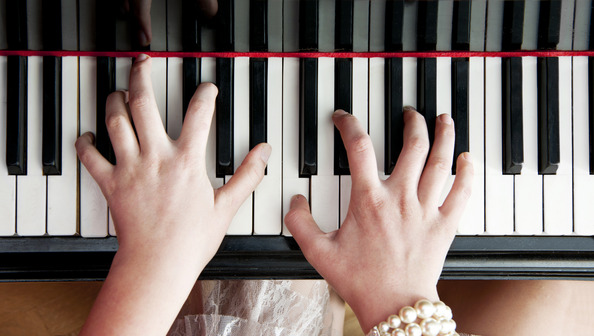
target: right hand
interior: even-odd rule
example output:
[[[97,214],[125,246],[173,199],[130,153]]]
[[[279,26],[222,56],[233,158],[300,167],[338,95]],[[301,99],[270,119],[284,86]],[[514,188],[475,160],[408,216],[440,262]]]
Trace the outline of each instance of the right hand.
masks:
[[[347,151],[352,179],[352,190],[347,216],[339,230],[325,234],[319,229],[312,216],[306,198],[299,195],[293,198],[290,209],[285,218],[286,224],[301,248],[306,258],[352,308],[365,332],[406,305],[411,305],[422,297],[434,301],[439,299],[436,287],[446,255],[455,235],[458,223],[470,193],[473,171],[469,154],[462,154],[457,161],[457,174],[452,188],[442,206],[439,205],[439,199],[451,167],[454,144],[454,129],[452,119],[446,114],[437,118],[435,141],[426,165],[429,144],[427,128],[423,117],[416,110],[405,110],[404,146],[391,177],[384,181],[379,179],[375,155],[370,137],[353,115],[340,111],[334,112],[333,119],[340,132]]]

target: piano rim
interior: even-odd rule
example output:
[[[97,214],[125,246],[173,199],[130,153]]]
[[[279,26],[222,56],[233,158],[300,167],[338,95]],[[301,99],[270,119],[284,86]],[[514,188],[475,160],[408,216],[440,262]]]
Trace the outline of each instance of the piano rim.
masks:
[[[475,280],[498,279],[555,279],[594,280],[594,237],[586,236],[456,236],[446,259],[441,279],[462,279]],[[118,245],[116,237],[98,238],[66,237],[14,237],[0,238],[0,282],[27,281],[99,281],[105,279]],[[317,279],[321,277],[306,260],[293,237],[278,236],[226,236],[217,254],[201,274],[201,279]]]

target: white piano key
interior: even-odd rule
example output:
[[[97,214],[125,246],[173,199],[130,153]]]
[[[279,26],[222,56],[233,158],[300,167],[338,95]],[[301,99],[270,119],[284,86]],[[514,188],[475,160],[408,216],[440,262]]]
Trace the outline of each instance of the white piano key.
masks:
[[[453,0],[441,0],[438,4],[438,10],[437,33],[437,50],[452,50],[452,38],[453,4]]]
[[[352,93],[353,91],[352,102],[353,114],[358,120],[364,129],[369,131],[368,108],[369,101],[368,96],[369,84],[369,60],[362,58],[353,58],[353,84]],[[351,188],[351,176],[345,175],[340,177],[340,223],[343,223],[347,213],[350,200]]]
[[[80,1],[78,5],[79,11],[79,46],[81,51],[88,51],[96,49],[96,32],[95,34],[96,26],[96,19],[95,14],[96,2],[97,0],[87,0],[85,1]]]
[[[249,58],[245,57],[237,57],[234,61],[234,99],[233,103],[234,113],[233,121],[234,141],[234,171],[236,172],[241,163],[249,151]],[[253,229],[252,224],[253,195],[250,195],[241,206],[232,221],[227,233],[231,235],[246,234],[251,234]],[[231,176],[225,176],[225,183],[228,182]]]
[[[6,146],[5,141],[0,145],[0,213],[3,219],[0,222],[0,236],[12,235],[15,233],[16,217],[16,177],[8,174],[6,163],[4,159],[6,156]],[[6,121],[7,116],[7,56],[0,56],[0,120]],[[6,139],[6,125],[4,122],[0,127],[0,139]],[[4,5],[2,2],[0,5]]]
[[[485,46],[486,13],[487,4],[487,0],[471,0],[470,19],[470,51],[480,51],[484,50]]]
[[[469,86],[468,90],[469,112],[469,119],[468,123],[469,131],[469,150],[473,159],[474,177],[471,196],[467,204],[466,209],[460,221],[458,229],[458,234],[479,234],[484,232],[485,226],[485,196],[484,161],[485,157],[484,146],[485,137],[484,139],[485,118],[484,114],[485,90],[485,75],[484,58],[474,57],[469,58]]]
[[[486,207],[485,211],[486,223],[486,233],[491,234],[513,234],[513,175],[502,175],[502,156],[503,152],[502,143],[502,72],[501,58],[486,58],[485,63],[485,183],[485,191]]]
[[[452,71],[451,64],[451,58],[447,57],[439,57],[436,61],[436,111],[437,115],[445,114],[452,115],[451,107],[452,108],[451,98],[452,96],[452,86],[451,75]],[[452,175],[450,169],[450,174],[444,184],[438,205],[442,205],[450,190],[454,180],[454,176]],[[442,8],[441,1],[439,8],[440,12]]]
[[[284,0],[283,9],[284,14],[283,17],[283,52],[292,52],[300,50],[299,49],[299,0]]]
[[[410,106],[417,107],[417,59],[410,57],[404,57],[402,61],[403,81],[403,106]]]
[[[574,14],[575,0],[562,0],[561,3],[561,14],[560,19],[559,38],[559,42],[556,49],[563,50],[572,50],[573,45],[574,29]]]
[[[107,236],[108,230],[108,218],[107,203],[99,187],[88,172],[84,166],[80,163],[80,234],[84,237],[103,237]],[[80,96],[85,98],[79,100],[80,122],[80,135],[89,131],[94,133],[96,129],[96,59],[93,57],[79,57],[79,85]]]
[[[135,30],[137,25],[134,20],[130,20],[128,16],[122,17],[117,16],[115,20],[115,27],[116,33],[115,40],[116,50],[134,50],[133,43],[132,39],[134,39],[136,45],[138,45],[137,41],[138,39],[138,34]]]
[[[77,0],[61,0],[62,41],[62,50],[78,50],[78,25],[77,21],[78,17],[77,8]]]
[[[388,176],[384,172],[385,162],[385,145],[384,147],[385,136],[385,59],[381,58],[369,58],[369,103],[368,126],[370,136],[376,155],[378,174],[381,180],[385,180]]]
[[[502,28],[503,22],[504,0],[489,0],[487,4],[486,37],[486,51],[500,51],[502,47]]]
[[[268,58],[267,83],[267,141],[272,147],[272,151],[268,161],[267,172],[262,181],[255,191],[254,196],[254,234],[272,234],[277,235],[281,233],[282,227],[282,196],[281,192],[282,178],[282,99],[283,95],[282,88],[282,68],[283,66],[281,58]]]
[[[181,132],[183,120],[183,101],[182,96],[183,92],[182,88],[183,84],[183,58],[168,58],[167,63],[167,132],[170,138],[175,140],[178,139]]]
[[[334,0],[318,0],[319,11],[318,30],[319,35],[318,39],[319,45],[319,50],[328,52],[335,50],[335,15],[336,17],[335,9],[335,5]]]
[[[46,178],[43,174],[42,169],[42,97],[43,93],[42,86],[42,80],[38,80],[43,76],[42,66],[43,62],[41,56],[32,56],[28,58],[27,118],[27,175],[17,177],[17,233],[20,235],[43,235],[46,231]]]
[[[167,0],[152,0],[150,13],[151,19],[152,39],[150,45],[150,50],[163,51],[167,50]]]
[[[575,2],[575,6],[574,31],[573,50],[587,50],[589,47],[589,41],[591,18],[591,12],[592,0],[581,0]]]
[[[235,21],[234,24],[235,34],[234,32],[235,42],[235,51],[249,51],[249,40],[250,26],[249,21],[250,5],[250,1],[240,0],[234,0]]]
[[[574,232],[580,235],[594,235],[594,226],[593,222],[594,214],[594,175],[590,175],[589,162],[590,155],[589,138],[589,106],[588,57],[573,57],[573,165],[574,187]]]
[[[62,64],[62,170],[61,175],[47,176],[47,234],[52,235],[74,235],[77,231],[77,157],[74,144],[78,136],[78,115],[77,96],[72,94],[78,90],[77,84],[78,80],[78,57],[62,57]]]
[[[132,64],[132,58],[119,57],[115,59],[116,71],[115,79],[116,79],[115,85],[116,83],[115,90],[129,90],[129,83],[130,71]]]
[[[163,122],[164,127],[166,126],[167,116],[167,58],[160,58],[152,57],[152,69],[151,74],[153,91],[162,122]]]
[[[526,0],[525,3],[524,15],[523,32],[523,39],[521,49],[526,50],[536,50],[538,43],[538,24],[539,18],[540,0]]]
[[[216,125],[213,113],[213,119],[211,122],[211,126],[208,139],[206,153],[206,171],[212,186],[215,189],[219,188],[224,185],[224,178],[220,178],[216,177]],[[216,83],[216,60],[213,58],[201,58],[201,82],[206,83]]]
[[[535,57],[524,57],[522,61],[522,80],[523,88],[522,92],[523,106],[523,131],[524,153],[524,161],[521,174],[514,176],[515,182],[515,231],[520,234],[524,234],[528,235],[541,233],[543,229],[542,206],[542,178],[538,173],[538,106],[537,77],[537,62]]]
[[[6,49],[9,46],[7,46],[6,25],[6,0],[0,0],[0,50]]]
[[[282,153],[283,163],[282,167],[283,171],[282,190],[283,203],[282,203],[283,224],[284,218],[290,209],[290,202],[292,197],[297,194],[309,197],[309,178],[299,178],[299,126],[299,122],[300,80],[299,72],[300,70],[299,59],[295,58],[283,58],[283,65],[283,140],[282,144],[283,148]],[[291,234],[284,223],[282,234],[288,236],[292,235]]]
[[[268,20],[267,24],[268,30],[268,45],[269,51],[274,52],[283,52],[283,2],[276,0],[274,1],[268,1]]]
[[[42,12],[42,0],[28,0],[26,6],[27,4],[27,45],[29,50],[43,50],[42,31],[43,33],[42,20],[43,15]]]
[[[311,176],[311,208],[313,216],[322,231],[327,232],[338,229],[339,225],[339,177],[334,175],[334,125],[331,117],[334,111],[334,59],[330,58],[318,58],[318,160],[317,175]]]
[[[369,29],[370,31],[368,39],[369,39],[369,50],[373,52],[385,51],[385,22],[386,0],[370,0],[369,15],[370,16],[369,23]]]
[[[572,146],[571,123],[572,113],[571,109],[572,103],[571,70],[571,57],[559,57],[559,129],[560,163],[556,175],[546,175],[543,177],[544,203],[544,228],[545,234],[561,235],[562,234],[571,234],[573,230],[572,173],[571,165],[572,163]]]
[[[369,31],[370,23],[369,25],[370,9],[370,0],[356,0],[353,4],[353,51],[358,52],[363,52],[369,50]],[[376,3],[376,0],[372,1]]]
[[[404,4],[403,31],[403,50],[408,51],[412,51],[417,50],[417,22],[418,4],[416,1],[410,2],[406,1]]]
[[[167,44],[167,51],[183,51],[182,40],[183,33],[182,30],[182,1],[167,1]]]
[[[216,30],[212,27],[208,25],[202,25],[201,28],[201,50],[204,51],[208,51],[212,52],[216,51]]]

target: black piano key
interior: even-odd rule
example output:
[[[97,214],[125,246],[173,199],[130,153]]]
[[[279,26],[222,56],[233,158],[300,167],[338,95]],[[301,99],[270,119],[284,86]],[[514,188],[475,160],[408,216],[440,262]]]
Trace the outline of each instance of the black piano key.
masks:
[[[589,95],[589,109],[588,113],[589,117],[589,170],[591,175],[594,175],[594,57],[590,56],[588,59],[588,77],[589,85],[588,89]]]
[[[454,58],[452,61],[452,118],[454,122],[455,130],[455,137],[454,158],[452,170],[452,174],[456,174],[456,158],[462,153],[469,151],[469,101],[468,97],[469,83],[469,62],[468,58]]]
[[[335,6],[336,17],[335,22],[335,49],[340,50],[353,51],[353,16],[354,4],[353,0],[342,0],[340,1],[336,1]]]
[[[96,102],[97,106],[96,113],[96,129],[95,140],[98,151],[109,161],[113,164],[115,164],[115,157],[109,136],[107,130],[105,121],[106,105],[107,98],[109,94],[115,91],[115,58],[111,57],[97,57],[97,69],[96,73],[97,77],[97,82],[96,93],[97,91]]]
[[[216,48],[218,52],[229,51],[235,51],[234,20],[234,4],[233,0],[218,0],[218,10],[215,18],[216,26]]]
[[[452,46],[453,50],[469,50],[470,46],[470,18],[471,0],[460,0],[458,1],[454,1],[453,13],[452,30]]]
[[[268,51],[268,0],[250,0],[250,51]]]
[[[385,51],[390,52],[403,50],[403,32],[404,10],[404,0],[386,0],[385,21]]]
[[[540,3],[539,19],[538,38],[538,49],[554,49],[559,42],[560,36],[561,8],[561,0],[541,0]]]
[[[300,60],[300,146],[299,169],[300,177],[307,177],[317,174],[317,145],[318,139],[317,120],[318,98],[317,100],[318,88],[318,59],[304,58]]]
[[[250,133],[249,137],[250,145],[249,143],[250,150],[258,144],[267,141],[267,66],[268,64],[267,59],[261,58],[251,58],[250,62]]]
[[[505,51],[522,49],[521,48],[523,37],[524,15],[525,1],[505,1],[504,6],[502,41],[502,49]]]
[[[225,177],[225,175],[232,175],[234,171],[233,126],[233,119],[234,71],[234,60],[231,58],[216,58],[216,79],[219,92],[216,99],[216,177]]]
[[[391,174],[395,166],[403,145],[403,131],[404,127],[403,112],[403,93],[402,89],[403,81],[403,71],[402,58],[391,58],[386,60],[385,67],[385,161],[385,166],[384,168],[385,174]]]
[[[591,19],[594,17],[594,3],[593,1],[591,5],[590,16],[590,28],[588,37],[589,37],[588,45],[588,49],[593,51],[594,47],[594,20]]]
[[[503,174],[520,174],[523,163],[523,119],[522,115],[523,111],[522,88],[522,59],[518,57],[503,59],[502,79],[503,111],[502,119],[503,129]]]
[[[27,74],[27,57],[21,56],[7,56],[7,83],[11,83],[7,87],[7,103],[6,138],[6,163],[9,175],[27,175]]]
[[[44,56],[43,61],[43,118],[42,141],[42,155],[43,171],[45,175],[61,175],[62,133],[61,125],[62,117],[62,58],[53,56]]]
[[[537,58],[538,70],[538,140],[539,146],[538,150],[539,154],[539,174],[555,174],[560,162],[559,117],[559,65],[557,57],[552,57],[542,58]]]
[[[437,46],[437,32],[438,10],[439,1],[419,1],[418,4],[417,31],[417,49],[420,51],[427,51],[436,50]]]
[[[10,0],[6,2],[6,13],[11,13],[6,16],[6,34],[8,48],[14,50],[25,50],[28,48],[27,31],[27,5],[26,0]]]
[[[198,58],[188,57],[184,57],[182,65],[183,69],[182,95],[183,113],[184,119],[190,102],[195,92],[197,87],[200,82],[200,61]]]
[[[417,91],[418,99],[418,110],[425,118],[427,124],[430,143],[432,146],[435,134],[435,124],[437,113],[437,100],[436,68],[437,62],[436,58],[419,58],[417,61],[418,87]]]
[[[96,2],[96,46],[98,51],[112,51],[116,50],[116,18],[117,12],[114,8],[119,8],[116,0],[100,0]]]
[[[335,97],[334,106],[335,110],[341,109],[352,114],[352,59],[338,58],[335,61]],[[334,133],[334,175],[350,175],[349,165],[346,151],[340,133],[335,126]]]
[[[319,0],[301,0],[299,3],[299,48],[303,51],[305,50],[314,51],[318,50],[319,12]]]
[[[43,46],[45,50],[62,50],[62,39],[61,0],[43,0],[42,6],[43,12]]]
[[[198,17],[199,11],[198,13],[197,2],[194,0],[182,0],[182,42],[183,50],[189,52],[195,52],[201,50],[201,31]]]

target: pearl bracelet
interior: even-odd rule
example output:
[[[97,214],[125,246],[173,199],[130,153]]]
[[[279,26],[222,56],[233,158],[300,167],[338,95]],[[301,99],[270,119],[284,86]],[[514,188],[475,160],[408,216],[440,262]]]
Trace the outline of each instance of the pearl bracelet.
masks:
[[[416,302],[414,308],[410,306],[406,306],[401,309],[398,315],[392,315],[385,321],[380,323],[371,329],[367,336],[460,336],[455,330],[456,324],[452,317],[452,312],[450,308],[441,301],[433,303],[427,300],[423,299]]]

